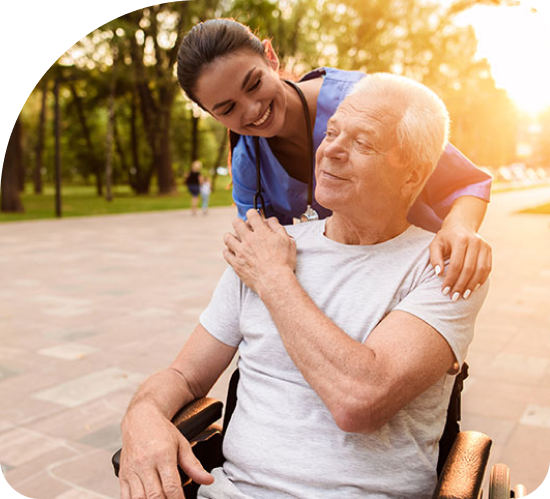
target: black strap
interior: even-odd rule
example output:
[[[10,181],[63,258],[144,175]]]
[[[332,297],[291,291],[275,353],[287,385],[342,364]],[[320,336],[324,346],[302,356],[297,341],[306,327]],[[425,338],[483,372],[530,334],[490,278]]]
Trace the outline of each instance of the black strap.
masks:
[[[260,201],[261,205],[261,209],[264,215],[266,215],[265,203],[264,198],[262,193],[261,180],[260,155],[259,137],[255,136],[254,139],[255,148],[256,164],[256,183],[257,185],[255,194],[253,200],[254,209],[259,212],[258,201]]]
[[[283,80],[288,84],[296,91],[301,101],[305,118],[308,141],[310,160],[310,166],[308,182],[308,188],[307,207],[311,206],[313,199],[313,183],[314,167],[315,163],[314,158],[313,133],[311,119],[309,109],[306,98],[297,84],[288,80]],[[256,162],[256,192],[253,199],[254,209],[259,211],[259,202],[265,215],[265,201],[262,193],[261,180],[260,150],[259,137],[255,136],[254,138]],[[238,138],[233,142],[236,144]]]
[[[310,166],[308,184],[308,192],[307,205],[311,207],[313,198],[313,181],[314,167],[315,163],[314,158],[313,135],[311,119],[307,101],[302,91],[296,83],[288,80],[283,80],[288,84],[297,92],[300,98],[305,117],[310,157]]]
[[[441,473],[444,465],[460,430],[461,412],[461,394],[464,385],[464,381],[468,376],[468,364],[464,363],[460,372],[456,377],[451,394],[447,411],[447,416],[444,429],[439,444],[439,453],[437,467],[437,471],[438,477]]]

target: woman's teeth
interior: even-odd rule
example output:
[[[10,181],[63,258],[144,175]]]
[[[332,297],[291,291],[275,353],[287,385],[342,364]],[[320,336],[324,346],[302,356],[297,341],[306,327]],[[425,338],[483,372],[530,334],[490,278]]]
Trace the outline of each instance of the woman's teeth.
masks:
[[[271,113],[271,104],[267,109],[265,113],[261,118],[256,121],[252,123],[255,126],[261,126],[269,117]]]

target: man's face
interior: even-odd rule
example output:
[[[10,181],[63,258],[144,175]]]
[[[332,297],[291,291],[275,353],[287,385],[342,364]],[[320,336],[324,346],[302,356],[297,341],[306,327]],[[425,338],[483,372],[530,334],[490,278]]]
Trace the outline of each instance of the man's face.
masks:
[[[400,200],[404,174],[404,165],[400,159],[396,133],[396,129],[401,113],[402,104],[393,97],[370,97],[363,91],[346,98],[328,123],[326,136],[316,152],[316,199],[321,205],[334,211],[346,212],[350,210],[363,211],[372,215],[387,209]]]

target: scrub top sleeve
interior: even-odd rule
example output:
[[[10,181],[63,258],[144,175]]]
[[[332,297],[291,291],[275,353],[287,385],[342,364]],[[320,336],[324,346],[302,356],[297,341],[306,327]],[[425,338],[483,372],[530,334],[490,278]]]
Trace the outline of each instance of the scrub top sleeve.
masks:
[[[232,193],[233,199],[238,210],[238,217],[244,220],[246,219],[246,212],[254,207],[253,204],[253,200],[255,192],[249,189],[245,186],[239,183],[236,179],[235,173],[233,176],[233,184]]]
[[[449,143],[435,169],[425,186],[420,196],[428,204],[441,219],[445,218],[455,200],[463,196],[475,196],[489,203],[492,180],[491,176],[480,170],[454,146]]]
[[[233,186],[232,191],[233,199],[238,210],[238,217],[245,220],[247,211],[254,208],[254,197],[256,193],[256,186],[252,189],[241,183],[239,174],[234,172],[233,175]],[[292,223],[292,218],[289,222],[286,216],[277,212],[268,201],[268,197],[265,193],[263,194],[265,205],[265,214],[266,218],[275,217],[279,220],[281,224],[288,224]]]
[[[232,156],[232,196],[238,211],[239,218],[246,219],[246,212],[250,209],[254,207],[254,198],[256,191],[256,167],[255,162],[250,155],[249,150],[245,142],[241,137],[234,149]]]

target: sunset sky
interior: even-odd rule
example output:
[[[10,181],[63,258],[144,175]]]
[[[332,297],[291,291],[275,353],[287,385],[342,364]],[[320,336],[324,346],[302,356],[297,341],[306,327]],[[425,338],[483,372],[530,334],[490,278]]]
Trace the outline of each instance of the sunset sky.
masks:
[[[511,97],[522,110],[534,113],[550,106],[550,0],[522,0],[521,5],[517,7],[501,7],[477,6],[460,15],[456,21],[465,24],[470,24],[474,27],[479,43],[478,54],[488,59],[492,68],[492,72],[498,86],[506,89]]]

